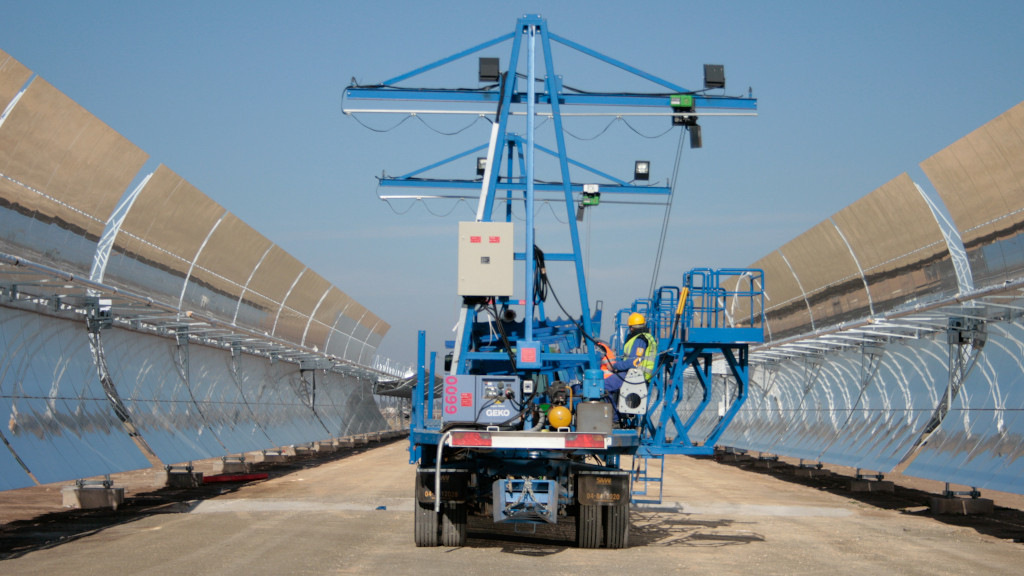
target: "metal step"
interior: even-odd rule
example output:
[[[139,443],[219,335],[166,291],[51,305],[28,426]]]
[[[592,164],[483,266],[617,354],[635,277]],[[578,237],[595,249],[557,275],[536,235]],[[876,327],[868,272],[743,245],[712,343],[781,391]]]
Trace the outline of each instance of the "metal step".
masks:
[[[661,504],[663,495],[664,459],[664,455],[638,455],[634,456],[632,497],[631,502],[637,504]],[[657,461],[657,470],[653,470],[649,463],[652,459]],[[657,494],[653,493],[656,486]]]

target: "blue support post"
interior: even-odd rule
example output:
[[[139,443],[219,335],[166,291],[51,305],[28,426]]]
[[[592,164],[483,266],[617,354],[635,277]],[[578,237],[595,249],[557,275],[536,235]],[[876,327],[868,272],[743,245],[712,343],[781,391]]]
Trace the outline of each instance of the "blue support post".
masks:
[[[533,283],[535,263],[534,247],[535,241],[534,232],[534,134],[535,102],[534,98],[535,88],[535,28],[532,24],[527,27],[529,39],[528,44],[528,60],[527,89],[529,97],[527,103],[527,136],[526,159],[526,226],[525,249],[526,257],[525,274],[526,296],[525,329],[525,339],[528,343],[533,341],[533,322],[535,306],[534,281]]]
[[[710,354],[698,357],[693,364],[694,370],[702,387],[703,393],[702,399],[698,406],[689,417],[683,427],[688,436],[689,431],[703,413],[710,402],[711,398],[712,375],[711,371],[712,359]],[[682,378],[680,378],[680,386],[683,387]],[[703,359],[703,366],[700,365],[700,359]]]
[[[417,441],[417,431],[424,427],[423,401],[424,397],[425,373],[425,354],[426,342],[425,331],[421,330],[418,334],[417,359],[417,378],[411,401],[409,448],[410,458],[410,463],[419,463],[423,450]]]
[[[730,348],[723,348],[722,352],[737,383],[737,397],[708,437],[706,443],[713,447],[729,425],[745,402],[747,396],[748,380],[747,346],[737,347],[738,355]]]
[[[559,100],[557,97],[551,99],[552,116],[555,124],[555,133],[564,191],[564,195],[571,240],[573,249],[579,294],[584,337],[589,338],[595,337],[591,323],[591,316],[582,253],[577,224],[573,214],[573,202],[570,177]],[[557,94],[553,84],[557,76],[554,68],[548,31],[546,26],[541,28],[546,70],[547,74],[546,84],[549,94]],[[591,341],[587,340],[587,348],[591,368],[598,368],[600,364],[595,347]]]
[[[436,359],[437,355],[436,351],[432,351],[430,354],[430,363],[429,376],[426,385],[427,386],[426,391],[427,400],[426,405],[426,416],[427,420],[434,420],[434,388]]]

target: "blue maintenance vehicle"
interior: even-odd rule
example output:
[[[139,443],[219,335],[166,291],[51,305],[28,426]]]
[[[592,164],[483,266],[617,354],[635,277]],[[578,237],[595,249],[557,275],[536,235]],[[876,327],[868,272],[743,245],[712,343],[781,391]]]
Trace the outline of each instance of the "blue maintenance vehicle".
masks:
[[[490,142],[404,176],[379,178],[380,187],[451,189],[448,198],[476,198],[476,220],[459,224],[458,293],[462,302],[454,341],[443,374],[435,375],[435,356],[427,363],[425,332],[419,334],[418,376],[412,395],[410,462],[416,464],[414,538],[416,546],[460,546],[466,542],[468,514],[485,515],[497,523],[550,524],[574,521],[578,547],[628,547],[631,503],[661,498],[649,492],[650,484],[660,482],[666,454],[708,454],[746,399],[748,344],[763,342],[763,272],[749,269],[694,269],[677,286],[666,286],[617,313],[611,347],[622,349],[628,313],[642,313],[659,350],[652,371],[628,370],[618,390],[606,391],[599,341],[603,311],[600,301],[591,309],[577,219],[567,218],[570,250],[544,253],[535,241],[534,206],[539,194],[558,199],[568,215],[581,215],[606,195],[670,197],[671,187],[646,185],[648,167],[638,162],[632,181],[621,180],[568,157],[561,119],[567,107],[642,110],[639,114],[659,115],[690,133],[690,147],[700,147],[700,115],[754,115],[755,98],[709,94],[725,87],[723,67],[705,64],[704,90],[689,90],[550,32],[544,18],[529,14],[517,20],[514,31],[378,84],[348,86],[343,97],[345,114],[487,114],[493,117]],[[557,43],[657,85],[656,92],[591,92],[566,87],[554,67],[551,45]],[[479,58],[481,88],[470,89],[410,88],[404,84],[413,77],[511,40],[512,49],[506,70],[497,58]],[[548,278],[547,267],[557,261],[574,267],[580,314],[568,314]],[[481,154],[477,180],[426,178],[424,172],[474,154]],[[557,162],[561,181],[539,180],[534,174],[537,150]],[[716,378],[732,381],[719,415],[706,415]],[[535,143],[535,121],[540,116],[554,123],[554,148]],[[496,200],[524,203],[525,225],[513,222],[511,209],[495,210]],[[569,168],[585,171],[604,184],[574,184]],[[565,317],[548,317],[549,295]],[[516,133],[510,120],[525,117],[525,134]],[[358,102],[386,103],[380,109],[356,108]],[[537,60],[544,62],[544,77],[537,76]],[[521,292],[514,284],[521,266]],[[426,101],[440,108],[424,111]]]

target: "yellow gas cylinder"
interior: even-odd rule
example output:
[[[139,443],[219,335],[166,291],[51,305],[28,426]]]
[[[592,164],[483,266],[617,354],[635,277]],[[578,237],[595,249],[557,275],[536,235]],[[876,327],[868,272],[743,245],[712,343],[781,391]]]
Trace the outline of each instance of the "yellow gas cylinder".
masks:
[[[569,427],[572,420],[572,415],[570,410],[564,406],[553,406],[548,413],[548,421],[551,426],[557,428]]]

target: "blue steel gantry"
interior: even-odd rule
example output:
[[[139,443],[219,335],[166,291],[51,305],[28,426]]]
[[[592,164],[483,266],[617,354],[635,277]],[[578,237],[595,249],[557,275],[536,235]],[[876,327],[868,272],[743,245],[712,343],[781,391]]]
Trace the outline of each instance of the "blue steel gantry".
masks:
[[[601,194],[670,196],[671,188],[622,180],[569,157],[563,127],[564,107],[604,107],[598,115],[621,115],[640,108],[638,114],[664,116],[682,128],[696,132],[699,115],[753,115],[758,104],[754,98],[707,94],[725,83],[708,82],[706,66],[704,90],[689,90],[550,32],[545,19],[532,14],[518,19],[514,31],[375,85],[351,85],[344,93],[344,113],[447,114],[485,114],[494,118],[489,142],[399,177],[380,177],[380,186],[450,191],[430,197],[469,198],[467,190],[479,189],[476,223],[512,222],[511,210],[495,214],[495,200],[525,203],[525,233],[511,260],[524,264],[522,296],[506,292],[465,292],[448,372],[444,378],[441,417],[434,418],[433,363],[427,375],[424,334],[420,334],[419,382],[413,393],[410,460],[420,465],[417,483],[416,543],[422,545],[457,545],[464,541],[467,506],[478,511],[489,501],[497,522],[553,522],[566,507],[576,510],[580,546],[599,546],[603,506],[607,547],[627,545],[629,492],[603,493],[609,500],[590,501],[594,484],[621,487],[628,473],[619,470],[619,456],[661,457],[665,454],[707,454],[745,399],[748,343],[762,341],[763,274],[756,270],[697,270],[687,275],[682,288],[662,288],[647,309],[650,330],[657,335],[661,351],[652,380],[642,384],[646,404],[612,423],[612,410],[602,380],[597,342],[601,329],[601,305],[591,308],[577,221],[571,216]],[[737,397],[710,437],[695,441],[688,438],[689,427],[676,412],[684,393],[684,372],[693,367],[709,399],[711,357],[723,357],[737,383]],[[657,85],[657,91],[648,93],[587,92],[565,87],[553,64],[552,43],[558,43]],[[512,44],[507,69],[490,77],[495,83],[476,89],[411,88],[404,81],[509,40]],[[538,192],[554,194],[565,208],[571,251],[544,253],[535,243],[534,207]],[[543,306],[549,289],[546,263],[561,261],[574,265],[581,314],[576,320],[555,300],[568,319],[548,319]],[[427,178],[431,170],[486,150],[479,180]],[[557,159],[560,182],[538,182],[535,173],[536,151]],[[542,115],[553,122],[555,144],[549,148],[536,143],[535,120]],[[573,182],[573,167],[612,183],[596,185]],[[484,232],[469,241],[485,244],[511,241],[497,233]],[[431,103],[435,109],[395,108],[395,102]],[[512,131],[510,120],[525,115],[525,136]],[[506,314],[512,305],[525,307],[521,322]],[[383,108],[356,108],[357,102],[389,103]],[[477,489],[468,488],[462,475],[473,473]],[[536,62],[543,61],[545,75],[538,77]],[[525,51],[525,73],[518,72]]]

